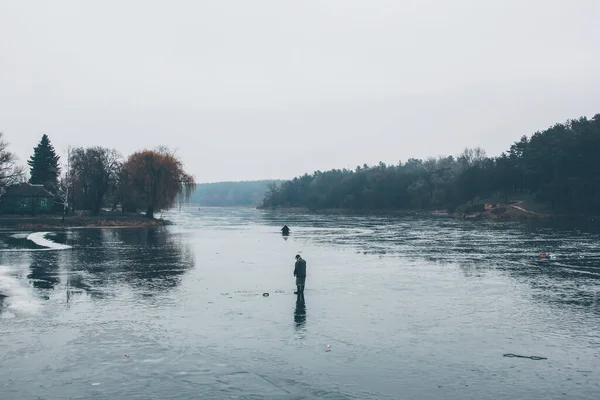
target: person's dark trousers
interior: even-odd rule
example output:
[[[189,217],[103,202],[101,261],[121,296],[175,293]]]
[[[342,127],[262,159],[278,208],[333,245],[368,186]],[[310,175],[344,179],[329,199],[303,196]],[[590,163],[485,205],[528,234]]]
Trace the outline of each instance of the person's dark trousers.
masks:
[[[305,276],[303,277],[297,276],[296,279],[297,290],[297,294],[303,294],[304,290],[306,277]]]

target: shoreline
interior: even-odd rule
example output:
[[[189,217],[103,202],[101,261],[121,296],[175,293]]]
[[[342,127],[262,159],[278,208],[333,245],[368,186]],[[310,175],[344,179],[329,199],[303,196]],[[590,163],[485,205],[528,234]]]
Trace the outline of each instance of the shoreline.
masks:
[[[447,210],[439,209],[435,210],[431,209],[388,209],[384,210],[368,209],[345,209],[341,208],[325,209],[310,209],[306,207],[256,207],[261,211],[273,211],[287,213],[339,214],[358,215],[388,215],[392,216],[405,215],[425,215],[450,218],[454,219],[477,220],[515,221],[538,220],[585,219],[593,219],[598,218],[598,215],[554,213],[541,213],[527,210],[519,206],[520,202],[516,202],[511,204],[499,204],[494,207],[486,208],[485,211],[472,212],[460,211],[450,212]]]
[[[163,219],[149,219],[141,215],[101,215],[95,216],[67,216],[63,221],[62,216],[49,215],[31,216],[4,216],[0,217],[0,230],[15,229],[72,229],[77,228],[81,229],[86,228],[139,228],[164,226],[171,223]]]

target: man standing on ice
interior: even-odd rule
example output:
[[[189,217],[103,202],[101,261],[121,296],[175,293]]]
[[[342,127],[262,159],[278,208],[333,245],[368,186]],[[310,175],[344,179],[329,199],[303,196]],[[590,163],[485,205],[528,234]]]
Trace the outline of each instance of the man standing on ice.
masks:
[[[296,255],[295,259],[296,259],[294,271],[294,276],[296,277],[296,281],[297,291],[293,294],[303,295],[305,285],[306,275],[306,262],[300,255]]]

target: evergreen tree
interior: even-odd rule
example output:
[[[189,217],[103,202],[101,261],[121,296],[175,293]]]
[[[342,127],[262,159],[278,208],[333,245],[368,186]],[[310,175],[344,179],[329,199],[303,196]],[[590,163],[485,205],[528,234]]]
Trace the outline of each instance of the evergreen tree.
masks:
[[[51,189],[58,187],[58,179],[60,172],[59,161],[59,157],[55,152],[54,148],[50,142],[48,137],[45,133],[39,143],[34,149],[34,153],[27,162],[30,168],[30,176],[29,183],[34,184],[42,184]]]

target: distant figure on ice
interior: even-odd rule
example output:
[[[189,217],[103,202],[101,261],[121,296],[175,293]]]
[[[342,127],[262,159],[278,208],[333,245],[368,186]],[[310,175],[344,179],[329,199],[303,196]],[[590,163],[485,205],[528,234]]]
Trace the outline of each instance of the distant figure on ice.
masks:
[[[290,228],[286,225],[284,225],[284,226],[281,230],[283,236],[288,236],[290,232]]]
[[[300,255],[296,255],[295,259],[296,259],[294,271],[294,276],[296,277],[296,281],[297,291],[293,293],[298,295],[303,296],[304,289],[305,285],[306,275],[306,262]]]

